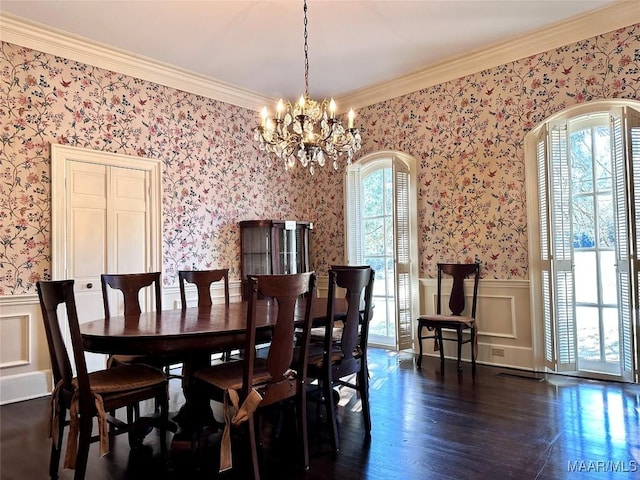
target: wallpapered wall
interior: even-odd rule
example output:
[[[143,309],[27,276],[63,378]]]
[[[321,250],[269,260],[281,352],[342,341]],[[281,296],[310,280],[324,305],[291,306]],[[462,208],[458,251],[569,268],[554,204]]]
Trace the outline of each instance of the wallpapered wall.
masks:
[[[0,155],[0,294],[19,294],[35,291],[35,282],[48,277],[50,270],[50,142],[162,160],[163,276],[164,284],[174,284],[178,268],[230,268],[232,276],[239,277],[239,220],[262,218],[308,218],[305,189],[309,174],[303,171],[287,172],[278,165],[267,169],[253,144],[251,130],[258,118],[254,112],[152,83],[12,45],[1,43],[0,127],[2,143]]]
[[[322,169],[313,177],[301,169],[286,173],[278,164],[268,169],[253,144],[251,130],[256,121],[255,112],[13,45],[1,43],[0,128],[2,143],[0,155],[0,294],[33,293],[36,280],[47,277],[50,270],[50,142],[159,159],[163,161],[163,268],[165,285],[175,284],[176,269],[228,266],[237,279],[239,267],[239,220],[254,218],[298,218],[315,222],[311,240],[311,264],[320,272],[342,259],[344,246],[343,223],[343,170]],[[357,116],[364,143],[361,155],[382,150],[399,150],[419,159],[418,185],[420,276],[434,277],[436,261],[482,261],[484,278],[521,279],[528,276],[526,212],[523,144],[526,132],[551,114],[578,103],[605,98],[640,98],[640,25],[635,25],[361,109]]]
[[[502,279],[523,279],[528,277],[528,248],[525,187],[524,138],[527,132],[552,114],[579,103],[608,98],[640,98],[640,24],[586,40],[377,104],[359,111],[359,120],[365,126],[363,154],[380,150],[399,150],[414,156],[420,161],[418,186],[420,276],[435,278],[437,261],[482,261],[482,277]]]

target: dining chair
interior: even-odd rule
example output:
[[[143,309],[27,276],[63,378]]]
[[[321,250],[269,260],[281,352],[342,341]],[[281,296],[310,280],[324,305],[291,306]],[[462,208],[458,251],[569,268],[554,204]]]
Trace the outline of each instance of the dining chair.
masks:
[[[480,263],[460,264],[438,263],[437,268],[438,269],[436,302],[436,314],[421,315],[418,319],[418,336],[419,354],[416,365],[421,368],[423,353],[423,340],[433,338],[435,343],[435,349],[439,350],[441,363],[441,371],[444,372],[444,357],[443,340],[457,342],[457,366],[459,373],[461,369],[461,353],[463,344],[470,343],[471,349],[472,372],[476,372],[477,340],[477,331],[476,312],[480,271]],[[464,280],[470,275],[473,279],[473,291],[471,301],[471,309],[468,315],[463,315],[466,303],[465,298]],[[445,297],[443,281],[445,276],[452,278],[452,285],[449,295],[449,313],[443,313],[443,304]],[[454,338],[443,336],[442,329],[453,329],[457,333]],[[462,333],[466,330],[470,330],[470,337],[465,340]],[[434,334],[423,333],[425,330]]]
[[[225,306],[230,304],[228,269],[216,269],[214,270],[179,270],[178,275],[181,303],[181,307],[183,310],[189,307],[186,296],[186,284],[189,283],[195,285],[197,292],[197,308],[208,308],[212,306],[213,302],[211,294],[211,284],[222,281],[224,285],[224,294]],[[231,359],[231,351],[228,350],[222,353],[222,360],[227,361]],[[183,366],[183,377],[190,375],[185,369],[188,367],[185,363]]]
[[[318,380],[321,391],[320,401],[324,402],[333,452],[339,452],[339,444],[336,413],[336,399],[334,393],[334,386],[346,386],[356,390],[360,396],[365,436],[370,439],[371,429],[371,422],[369,402],[369,378],[367,360],[367,350],[369,326],[372,314],[372,297],[375,272],[371,267],[341,267],[329,270],[327,309],[324,330],[324,340],[322,344],[314,343],[309,347],[307,377]],[[338,335],[334,327],[336,320],[336,311],[335,302],[339,289],[344,289],[348,304],[346,313],[342,318],[342,327]],[[345,378],[355,374],[355,382]]]
[[[41,281],[36,284],[43,319],[55,385],[51,398],[51,411],[49,433],[53,440],[50,457],[49,474],[52,479],[57,479],[64,427],[69,426],[64,468],[75,468],[74,479],[79,480],[85,478],[90,442],[100,442],[100,456],[106,455],[109,451],[110,436],[128,433],[130,446],[134,448],[138,447],[151,426],[159,427],[162,458],[167,461],[166,433],[168,425],[168,384],[165,376],[161,371],[145,365],[124,365],[104,370],[88,373],[86,365],[73,288],[74,280]],[[127,422],[122,421],[107,413],[123,407],[129,407],[147,399],[154,399],[160,407],[160,416],[156,418],[140,417],[134,423],[130,408],[127,409]],[[63,303],[71,341],[71,347],[77,375],[73,376],[72,364],[63,336],[61,322],[65,321],[63,316],[58,316],[58,307]],[[98,420],[98,436],[92,436],[93,420],[96,416]],[[69,422],[65,419],[69,410]]]
[[[303,465],[306,471],[309,465],[306,408],[306,362],[313,300],[316,295],[316,275],[312,272],[286,275],[261,275],[248,277],[250,297],[249,295],[243,360],[214,365],[195,372],[194,377],[197,384],[208,397],[223,402],[225,414],[225,424],[220,447],[220,472],[233,467],[230,442],[231,427],[245,424],[253,478],[260,479],[257,442],[262,429],[256,427],[255,411],[289,399],[295,400],[298,429],[298,437]],[[257,358],[255,351],[257,334],[256,324],[259,313],[258,302],[273,301],[278,307],[270,346],[266,358]],[[302,331],[295,358],[302,360],[294,365],[294,322],[296,318],[296,303],[303,296],[307,297],[305,313],[300,326]],[[233,407],[233,416],[229,410],[229,401]]]
[[[111,318],[111,312],[109,298],[109,288],[121,291],[124,305],[124,316],[132,316],[139,315],[142,311],[140,301],[140,294],[142,289],[152,287],[155,304],[155,311],[158,312],[162,310],[162,303],[160,281],[161,272],[152,272],[148,273],[114,274],[101,274],[101,282],[105,319]],[[116,366],[121,364],[138,363],[142,363],[164,368],[168,369],[170,362],[144,355],[131,355],[117,354],[115,355],[110,355],[107,361],[107,366]]]
[[[325,338],[325,327],[313,327],[311,330],[311,343],[318,342],[323,343]],[[333,336],[334,341],[339,342],[342,334],[343,321],[334,319]],[[347,269],[370,269],[371,267],[367,265],[361,265],[357,266],[349,265],[331,265],[330,270]],[[363,290],[360,306],[364,305],[364,292]],[[346,291],[344,295],[348,295]]]
[[[218,269],[214,270],[202,270],[198,271],[194,270],[182,270],[178,272],[179,284],[182,310],[188,307],[185,284],[190,283],[196,285],[198,297],[197,304],[198,307],[209,307],[212,305],[211,288],[212,283],[224,281],[224,294],[225,304],[229,305],[230,300],[229,291],[229,286],[228,269]]]

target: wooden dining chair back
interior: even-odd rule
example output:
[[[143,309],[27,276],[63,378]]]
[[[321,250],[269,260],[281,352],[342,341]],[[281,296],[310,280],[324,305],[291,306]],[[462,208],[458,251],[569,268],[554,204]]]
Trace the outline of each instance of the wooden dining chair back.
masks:
[[[188,306],[186,294],[186,283],[194,284],[197,290],[197,308],[211,308],[213,301],[211,294],[211,284],[222,281],[224,285],[224,295],[225,305],[229,305],[230,301],[229,286],[228,269],[216,269],[214,270],[182,270],[178,272],[179,285],[181,302],[181,307],[184,311]],[[228,350],[222,353],[222,359],[226,361],[230,360],[232,351]],[[190,367],[187,365],[183,365],[183,378],[189,375],[188,371]]]
[[[227,414],[221,447],[220,464],[221,471],[231,468],[230,426],[246,422],[253,478],[260,478],[256,436],[260,434],[260,428],[256,429],[253,412],[257,408],[262,408],[289,399],[295,399],[299,439],[303,466],[307,470],[309,463],[306,409],[306,364],[312,305],[316,292],[316,274],[311,272],[297,274],[252,276],[248,278],[249,296],[243,360],[235,362],[229,362],[211,366],[195,372],[194,377],[211,398],[223,400],[226,408],[229,401],[234,405],[235,413],[232,418]],[[257,358],[255,351],[257,333],[256,322],[266,314],[265,302],[275,302],[277,306],[277,318],[271,322],[273,331],[271,343],[266,358]],[[306,296],[304,318],[295,325],[297,302],[301,301]],[[300,330],[295,358],[299,363],[294,361],[294,328]]]
[[[355,389],[360,395],[365,436],[370,438],[371,428],[371,421],[369,403],[369,380],[367,360],[367,351],[369,328],[372,312],[372,299],[375,271],[369,267],[354,266],[333,268],[329,271],[327,310],[324,341],[319,349],[316,343],[310,347],[308,357],[308,377],[318,379],[322,389],[322,399],[324,403],[330,432],[332,447],[335,453],[339,450],[339,444],[334,393],[334,386],[345,386]],[[348,307],[345,315],[338,317],[335,304],[339,289],[344,289]],[[334,327],[336,320],[342,321],[343,325],[338,339]],[[356,375],[355,383],[344,378],[354,374]]]
[[[468,342],[471,346],[472,373],[476,371],[477,342],[477,331],[476,314],[480,273],[480,263],[460,264],[438,263],[438,271],[436,301],[436,314],[421,315],[418,319],[418,334],[419,354],[416,367],[421,368],[423,353],[423,340],[433,338],[435,343],[435,348],[439,350],[441,363],[441,372],[444,372],[444,355],[443,340],[457,342],[457,369],[461,372],[461,357],[462,345]],[[470,310],[467,315],[463,315],[466,306],[464,282],[467,277],[472,277],[473,285]],[[443,310],[443,304],[447,294],[444,290],[444,280],[446,276],[452,279],[451,289],[449,294],[448,311]],[[451,329],[456,332],[456,336],[452,338],[443,336],[442,329]],[[464,339],[463,332],[469,329],[470,335],[469,339]]]
[[[141,443],[150,425],[160,427],[160,441],[163,458],[167,459],[166,433],[168,424],[168,410],[167,381],[162,372],[144,365],[129,365],[88,373],[84,353],[73,288],[74,280],[37,282],[37,290],[40,303],[55,385],[51,400],[50,434],[53,440],[50,459],[49,474],[52,479],[58,478],[58,472],[64,427],[69,424],[69,429],[64,468],[75,468],[75,480],[83,479],[85,475],[90,443],[99,441],[101,456],[109,452],[109,436],[128,433],[131,447],[136,447]],[[126,423],[106,414],[119,408],[135,405],[146,399],[155,399],[160,406],[160,417],[156,419],[142,418],[135,422],[130,414]],[[64,317],[58,315],[60,304],[63,304],[71,342],[71,348],[77,376],[73,375],[72,361],[66,346],[61,328]],[[98,436],[92,436],[93,420],[98,417]],[[69,411],[69,421],[65,420]]]
[[[153,289],[153,293],[155,304],[155,311],[158,312],[162,310],[162,304],[160,280],[161,272],[152,272],[148,273],[114,274],[101,274],[101,282],[105,319],[111,318],[111,312],[109,298],[109,289],[113,289],[121,291],[124,304],[124,316],[134,316],[139,315],[142,311],[140,300],[142,290],[150,287]],[[169,366],[172,362],[168,360],[164,361],[144,355],[135,355],[118,354],[114,355],[110,355],[107,361],[107,366],[113,366],[125,363],[142,363],[170,370]]]
[[[182,309],[186,309],[188,305],[186,297],[186,283],[190,283],[196,286],[198,296],[197,307],[209,307],[212,305],[211,286],[214,282],[224,281],[224,294],[225,304],[229,305],[230,300],[229,291],[228,269],[217,269],[215,270],[202,270],[198,271],[194,270],[182,270],[178,272],[179,284]]]
[[[122,292],[124,304],[124,315],[138,315],[142,312],[140,301],[140,291],[145,288],[153,286],[153,290],[155,302],[155,310],[159,312],[162,308],[161,295],[160,272],[152,272],[148,273],[116,274],[101,274],[101,280],[105,318],[111,317],[111,312],[109,302],[108,286],[112,289],[116,289]]]

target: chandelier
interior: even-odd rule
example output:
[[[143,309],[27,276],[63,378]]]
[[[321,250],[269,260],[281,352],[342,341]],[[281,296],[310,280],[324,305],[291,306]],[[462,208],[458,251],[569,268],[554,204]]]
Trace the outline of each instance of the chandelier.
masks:
[[[348,165],[352,161],[354,153],[361,149],[361,137],[358,129],[354,128],[355,113],[352,108],[348,114],[348,128],[344,127],[336,117],[336,105],[334,99],[318,101],[309,98],[309,74],[307,19],[307,4],[304,0],[304,48],[305,70],[305,92],[296,103],[278,101],[275,111],[275,117],[270,118],[266,105],[261,112],[261,124],[254,128],[254,139],[258,144],[260,150],[268,154],[267,164],[271,166],[271,159],[284,162],[286,170],[293,167],[297,158],[305,168],[309,167],[310,174],[314,174],[316,164],[322,168],[328,160],[333,162],[333,169],[338,170],[338,158],[344,155]]]

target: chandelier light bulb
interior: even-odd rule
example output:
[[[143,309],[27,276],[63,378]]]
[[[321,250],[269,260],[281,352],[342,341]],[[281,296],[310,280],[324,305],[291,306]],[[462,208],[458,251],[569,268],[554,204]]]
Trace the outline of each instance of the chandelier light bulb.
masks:
[[[277,104],[276,111],[276,119],[279,120],[282,118],[282,113],[283,113],[285,109],[284,107],[284,103],[282,99],[280,99]]]
[[[268,117],[268,111],[266,106],[265,105],[262,109],[261,114],[261,124],[263,128],[264,126],[265,128]]]

